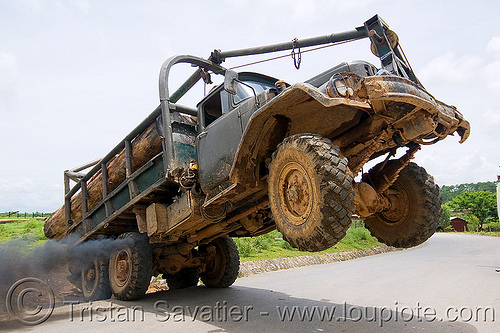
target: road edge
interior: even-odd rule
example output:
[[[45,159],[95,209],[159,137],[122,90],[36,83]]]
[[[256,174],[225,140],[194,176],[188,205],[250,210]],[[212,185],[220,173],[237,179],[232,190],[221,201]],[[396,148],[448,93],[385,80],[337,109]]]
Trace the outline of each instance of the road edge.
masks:
[[[262,260],[248,261],[240,263],[239,278],[248,276],[258,274],[281,270],[290,269],[307,266],[345,261],[373,255],[403,250],[391,246],[383,245],[374,248],[363,250],[355,250],[344,252],[317,254],[293,257],[266,259]]]

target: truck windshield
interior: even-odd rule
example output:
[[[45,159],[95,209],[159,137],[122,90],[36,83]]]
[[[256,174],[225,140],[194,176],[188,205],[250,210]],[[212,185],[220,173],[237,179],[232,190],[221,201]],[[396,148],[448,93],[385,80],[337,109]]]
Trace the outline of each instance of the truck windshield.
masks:
[[[266,83],[255,81],[244,81],[245,84],[238,83],[237,93],[234,97],[234,103],[239,103],[244,100],[254,96],[254,92],[252,90],[249,86],[250,86],[255,90],[255,94],[259,94],[270,88],[274,88],[274,86],[268,83]]]

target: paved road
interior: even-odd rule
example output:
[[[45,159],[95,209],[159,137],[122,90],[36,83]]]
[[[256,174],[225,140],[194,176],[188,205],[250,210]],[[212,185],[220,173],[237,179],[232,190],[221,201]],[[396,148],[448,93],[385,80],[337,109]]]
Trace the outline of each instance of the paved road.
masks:
[[[90,332],[94,331],[123,332],[316,332],[500,332],[500,271],[500,238],[457,234],[436,234],[426,243],[416,248],[343,262],[256,275],[238,279],[233,287],[221,290],[198,287],[185,290],[162,292],[148,295],[139,302],[105,301],[57,307],[48,321],[34,327],[21,326],[15,322],[0,322],[0,331],[37,332]]]

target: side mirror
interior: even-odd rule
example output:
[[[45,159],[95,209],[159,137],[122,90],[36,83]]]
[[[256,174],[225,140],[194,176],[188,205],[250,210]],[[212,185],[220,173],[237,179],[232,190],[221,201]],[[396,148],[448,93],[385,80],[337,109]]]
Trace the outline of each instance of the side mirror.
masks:
[[[224,90],[233,95],[237,93],[238,73],[234,71],[228,69],[225,73],[224,84]]]

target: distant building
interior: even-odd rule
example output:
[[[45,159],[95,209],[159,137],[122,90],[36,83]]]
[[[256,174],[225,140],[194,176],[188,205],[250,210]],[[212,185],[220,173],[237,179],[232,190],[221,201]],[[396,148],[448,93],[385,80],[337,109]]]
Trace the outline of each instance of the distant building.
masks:
[[[467,226],[468,222],[465,220],[461,218],[457,217],[451,217],[450,220],[450,224],[454,230],[454,231],[461,232],[468,231],[468,227]]]

